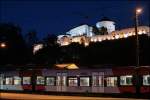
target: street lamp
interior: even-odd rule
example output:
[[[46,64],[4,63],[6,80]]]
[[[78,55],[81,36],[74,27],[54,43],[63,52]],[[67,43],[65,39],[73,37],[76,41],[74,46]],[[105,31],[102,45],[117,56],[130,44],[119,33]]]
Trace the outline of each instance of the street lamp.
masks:
[[[139,8],[137,10],[136,8],[136,13],[139,14],[143,11],[141,10],[143,9]]]
[[[135,74],[136,78],[136,92],[138,96],[140,93],[140,82],[138,72],[138,68],[140,67],[139,60],[139,43],[138,30],[138,17],[140,13],[141,15],[142,9],[141,8],[137,8],[135,11],[135,28],[136,42],[136,76]]]
[[[138,17],[140,13],[141,15],[142,9],[141,8],[137,8],[135,12],[135,27],[136,41],[136,63],[137,67],[136,65],[137,69],[139,66],[139,44],[138,31]]]
[[[1,44],[0,42],[0,48],[6,48],[6,43],[2,42]]]

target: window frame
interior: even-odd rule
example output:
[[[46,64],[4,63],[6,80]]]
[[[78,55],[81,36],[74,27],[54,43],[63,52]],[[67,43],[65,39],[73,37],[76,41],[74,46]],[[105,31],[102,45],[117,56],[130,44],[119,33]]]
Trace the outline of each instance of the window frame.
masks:
[[[13,81],[14,85],[22,85],[22,77],[18,76],[13,76]],[[15,84],[15,77],[21,78],[20,79],[20,84]]]
[[[104,87],[104,80],[105,82],[104,78],[105,80],[104,76],[100,75],[93,75],[95,76],[91,76],[91,86],[94,87]],[[100,76],[102,78],[100,82]],[[100,83],[101,81],[101,85]],[[94,78],[95,78],[95,79],[94,80]]]
[[[82,87],[90,87],[91,85],[91,76],[80,76],[79,79],[79,86]],[[81,84],[81,78],[89,78],[89,85],[88,86],[82,85]]]
[[[45,86],[56,86],[56,76],[46,76],[45,79]],[[47,78],[54,78],[54,85],[48,85],[47,82]]]
[[[45,80],[45,76],[36,76],[36,80],[35,81],[36,85],[44,85],[42,86],[46,85],[45,82],[46,84]],[[37,79],[38,77],[42,77],[44,79],[44,83],[43,84],[39,83],[41,84],[37,84]]]
[[[67,79],[67,86],[70,87],[78,87],[79,85],[79,78],[75,76],[68,76]],[[76,78],[77,80],[77,85],[76,86],[74,85],[75,86],[70,86],[69,83],[69,78]]]
[[[4,85],[5,78],[0,76],[0,86],[3,85]]]
[[[106,87],[118,87],[118,77],[116,76],[107,76],[106,78],[105,76],[106,82]],[[110,86],[110,82],[108,86],[108,84],[107,80],[108,82],[108,78],[113,78],[113,84],[114,82],[113,86],[112,83]],[[116,80],[116,85],[115,82],[115,78]],[[109,79],[109,81],[110,81],[110,80]]]
[[[22,76],[22,85],[32,85],[32,77],[30,76]],[[28,78],[26,77],[30,78],[29,84],[24,84],[24,78]]]
[[[119,77],[120,81],[119,79],[120,83],[119,81],[120,86],[133,86],[134,85],[133,82],[133,75],[121,75],[120,78]],[[131,84],[127,84],[127,77],[131,77]],[[123,81],[125,81],[123,85],[121,82],[122,78],[121,77],[125,77],[125,80]]]
[[[142,86],[150,86],[150,84],[145,83],[147,84],[144,84],[144,76],[149,76],[150,78],[150,75],[148,74],[146,75],[142,75]],[[148,82],[148,80],[146,81]]]
[[[9,76],[6,76],[4,79],[5,86],[6,85],[14,85],[13,79],[14,81],[13,77]],[[6,84],[6,78],[11,78],[12,80],[11,79],[12,83],[10,84]]]

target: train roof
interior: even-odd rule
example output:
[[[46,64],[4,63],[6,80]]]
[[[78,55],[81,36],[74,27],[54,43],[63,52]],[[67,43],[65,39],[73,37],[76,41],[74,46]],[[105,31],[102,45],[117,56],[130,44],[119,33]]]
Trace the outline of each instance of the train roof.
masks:
[[[116,69],[120,68],[118,69],[123,68],[136,68],[136,66],[122,66],[108,65],[98,65],[82,66],[72,63],[68,63],[66,64],[62,64],[48,65],[32,65],[34,64],[26,65],[14,65],[4,66],[0,66],[0,70],[17,70],[15,69],[20,70],[36,69],[34,70],[38,69],[51,69],[56,70],[54,69],[61,70],[73,70],[88,69],[86,70],[90,69],[88,70],[95,69],[114,69],[118,68]],[[138,68],[150,68],[150,65],[146,65],[148,66],[141,66]]]

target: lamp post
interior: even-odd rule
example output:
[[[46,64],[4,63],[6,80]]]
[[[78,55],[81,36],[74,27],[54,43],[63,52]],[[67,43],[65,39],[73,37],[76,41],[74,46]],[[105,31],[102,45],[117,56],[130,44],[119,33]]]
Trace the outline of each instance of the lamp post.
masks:
[[[138,97],[140,93],[140,76],[138,74],[138,70],[140,66],[139,61],[139,43],[138,30],[138,17],[140,13],[141,15],[142,9],[138,8],[137,8],[135,12],[135,27],[136,41],[136,76],[135,74],[136,78],[136,84],[135,82],[136,88],[136,93]]]
[[[137,67],[136,65],[137,69],[139,66],[139,44],[138,31],[138,17],[139,15],[142,11],[142,9],[138,8],[137,10],[136,8],[135,15],[135,27],[136,41],[136,63]]]

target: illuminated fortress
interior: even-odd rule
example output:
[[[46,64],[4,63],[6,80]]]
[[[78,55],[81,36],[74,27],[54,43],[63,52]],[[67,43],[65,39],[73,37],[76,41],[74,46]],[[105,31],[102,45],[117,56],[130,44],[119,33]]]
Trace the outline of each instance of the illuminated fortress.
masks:
[[[57,43],[58,43],[62,46],[68,45],[73,42],[76,42],[82,44],[80,43],[84,43],[85,46],[89,45],[90,42],[100,42],[106,40],[112,40],[116,39],[125,38],[132,36],[136,35],[135,34],[135,29],[134,27],[130,28],[127,28],[119,30],[115,30],[115,22],[107,18],[103,18],[103,19],[96,23],[96,27],[98,30],[102,30],[100,29],[104,28],[108,31],[107,32],[106,34],[100,34],[102,33],[96,34],[93,32],[93,27],[90,26],[85,24],[79,26],[72,29],[65,33],[67,34],[63,35],[59,35],[57,38],[59,39],[57,39]],[[148,34],[146,35],[150,36],[150,27],[146,26],[138,26],[138,33],[139,35],[144,34]]]

